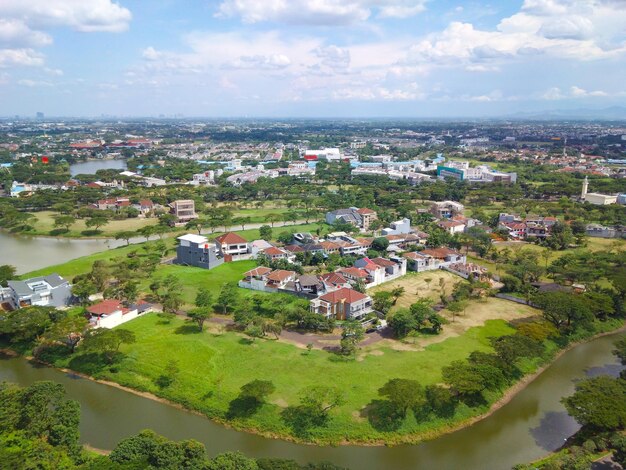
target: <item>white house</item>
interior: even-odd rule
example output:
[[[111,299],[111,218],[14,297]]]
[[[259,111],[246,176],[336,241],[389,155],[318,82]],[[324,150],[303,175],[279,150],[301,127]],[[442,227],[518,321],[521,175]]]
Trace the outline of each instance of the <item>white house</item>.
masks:
[[[89,315],[89,322],[95,328],[113,328],[136,318],[153,310],[153,305],[142,301],[136,304],[125,307],[119,300],[113,299],[109,299],[86,308]]]

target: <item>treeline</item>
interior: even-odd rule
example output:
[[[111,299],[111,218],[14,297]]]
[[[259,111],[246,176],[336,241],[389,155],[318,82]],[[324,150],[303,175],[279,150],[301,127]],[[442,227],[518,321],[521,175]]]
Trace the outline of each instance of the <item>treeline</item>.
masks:
[[[109,455],[96,455],[85,450],[79,443],[80,407],[78,401],[66,399],[64,387],[60,384],[49,381],[42,381],[25,388],[5,382],[0,383],[0,467],[15,470],[40,469],[89,470],[133,469],[194,470],[347,470],[327,462],[301,465],[292,460],[270,458],[252,459],[239,452],[227,452],[208,458],[204,444],[194,440],[172,441],[149,430],[144,430],[137,435],[121,440]]]

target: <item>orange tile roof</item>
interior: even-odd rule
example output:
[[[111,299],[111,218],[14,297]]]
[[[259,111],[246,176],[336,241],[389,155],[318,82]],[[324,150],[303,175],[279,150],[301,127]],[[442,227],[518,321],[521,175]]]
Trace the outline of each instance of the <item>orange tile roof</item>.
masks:
[[[357,291],[353,289],[344,287],[335,291],[326,294],[320,297],[321,300],[335,304],[342,301],[349,303],[353,303],[368,298],[368,296]]]
[[[247,240],[242,237],[234,232],[228,232],[214,239],[221,244],[225,244],[229,245],[234,244],[240,244],[247,243]]]

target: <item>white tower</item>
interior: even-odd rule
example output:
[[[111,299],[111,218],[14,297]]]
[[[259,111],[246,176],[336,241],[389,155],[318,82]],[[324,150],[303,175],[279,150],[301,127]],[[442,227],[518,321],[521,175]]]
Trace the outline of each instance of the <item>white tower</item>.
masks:
[[[586,175],[582,185],[581,199],[583,202],[586,198],[586,197],[588,190],[588,178]]]

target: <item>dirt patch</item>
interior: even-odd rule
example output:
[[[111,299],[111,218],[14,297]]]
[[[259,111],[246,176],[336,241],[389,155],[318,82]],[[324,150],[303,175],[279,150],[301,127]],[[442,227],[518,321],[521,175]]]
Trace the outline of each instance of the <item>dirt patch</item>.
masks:
[[[281,408],[286,408],[288,407],[288,403],[283,398],[279,398],[270,402]]]
[[[407,308],[414,303],[420,298],[429,298],[435,301],[439,302],[441,293],[445,292],[446,295],[450,295],[455,285],[460,282],[463,282],[462,278],[443,270],[437,270],[420,273],[410,273],[396,280],[389,282],[368,290],[369,295],[382,291],[390,291],[396,288],[400,287],[404,288],[404,293],[398,300],[392,311],[401,308]]]

